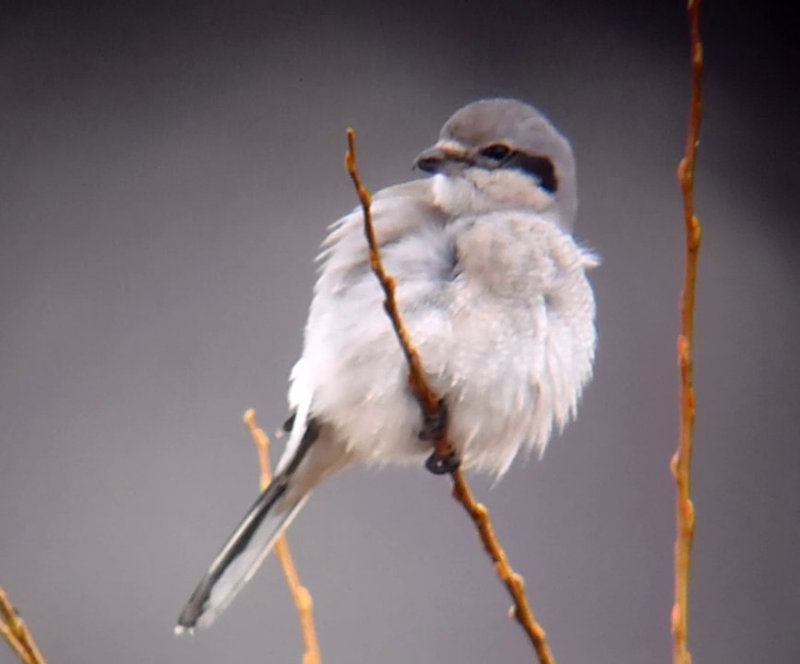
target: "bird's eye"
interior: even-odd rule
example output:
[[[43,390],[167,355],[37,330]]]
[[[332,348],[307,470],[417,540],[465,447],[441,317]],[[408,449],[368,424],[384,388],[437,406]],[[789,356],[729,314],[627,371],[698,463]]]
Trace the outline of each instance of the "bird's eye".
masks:
[[[480,155],[499,162],[507,158],[511,153],[511,149],[507,146],[503,144],[494,144],[480,150]]]

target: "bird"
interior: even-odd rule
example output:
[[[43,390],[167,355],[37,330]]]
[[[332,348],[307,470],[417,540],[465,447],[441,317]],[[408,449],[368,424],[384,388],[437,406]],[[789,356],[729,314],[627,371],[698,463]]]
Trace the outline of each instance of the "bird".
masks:
[[[596,347],[595,298],[586,273],[600,263],[596,254],[572,236],[578,204],[574,155],[569,142],[539,110],[514,98],[492,98],[475,101],[457,110],[443,125],[436,143],[418,155],[413,164],[423,177],[382,189],[372,197],[371,213],[384,267],[396,282],[396,297],[402,319],[419,354],[427,382],[442,401],[448,437],[461,468],[503,476],[520,449],[541,455],[552,434],[574,417],[581,394],[591,378]],[[382,304],[384,295],[370,265],[360,206],[331,225],[318,257],[318,273],[307,320],[301,357],[291,370],[288,397],[290,416],[282,428],[289,436],[272,482],[259,496],[212,563],[182,611],[175,630],[179,633],[209,626],[260,567],[276,539],[302,508],[315,485],[355,461],[372,466],[422,464],[432,449],[430,426],[408,384],[408,365]]]

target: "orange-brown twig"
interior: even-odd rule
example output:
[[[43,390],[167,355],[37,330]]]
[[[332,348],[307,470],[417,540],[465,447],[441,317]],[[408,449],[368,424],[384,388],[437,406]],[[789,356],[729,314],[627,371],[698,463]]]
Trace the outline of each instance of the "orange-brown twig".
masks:
[[[346,169],[355,186],[364,213],[364,227],[369,249],[370,266],[376,275],[385,294],[384,307],[391,322],[409,366],[408,381],[413,393],[428,417],[435,418],[439,405],[440,399],[430,387],[424,377],[424,371],[419,355],[410,338],[409,334],[402,321],[395,294],[396,280],[385,271],[381,260],[379,246],[371,216],[371,196],[361,181],[355,157],[355,131],[349,127],[347,131],[348,149],[345,159]],[[436,455],[439,459],[444,459],[452,455],[452,446],[447,442],[446,431],[443,426],[437,433],[434,444]]]
[[[689,0],[687,8],[690,27],[691,57],[691,95],[685,153],[678,166],[678,178],[682,192],[686,242],[686,255],[684,279],[680,302],[681,329],[677,341],[677,351],[680,374],[680,424],[678,448],[671,460],[671,469],[676,481],[676,507],[675,578],[674,601],[671,614],[671,629],[673,637],[673,664],[691,664],[691,655],[687,647],[689,571],[695,520],[694,508],[690,496],[692,440],[695,411],[692,350],[697,258],[702,230],[694,211],[693,185],[699,132],[701,120],[701,82],[703,62],[699,22],[700,0]]]
[[[391,321],[409,366],[409,384],[426,415],[434,417],[439,407],[440,398],[428,385],[419,355],[403,323],[395,295],[396,281],[384,270],[371,214],[371,196],[361,182],[355,155],[355,131],[347,129],[348,149],[345,160],[346,169],[354,184],[363,210],[365,231],[369,248],[370,266],[376,275],[385,294],[384,307]],[[461,503],[474,522],[484,547],[494,563],[498,575],[506,586],[515,604],[509,614],[520,623],[528,636],[541,664],[555,664],[544,631],[534,618],[526,597],[522,577],[513,571],[494,533],[486,508],[475,501],[460,469],[456,467],[450,471],[453,482],[452,496]],[[441,459],[451,456],[453,449],[447,438],[446,425],[438,433],[435,444],[436,455]]]
[[[305,648],[302,664],[321,664],[321,656],[316,636],[313,614],[313,603],[309,591],[301,585],[285,535],[281,535],[275,540],[274,551],[283,569],[288,585],[296,606]],[[260,470],[260,487],[263,492],[272,480],[269,459],[269,440],[266,434],[257,424],[254,409],[248,409],[245,414],[243,419],[252,437],[258,454]]]
[[[19,616],[2,587],[0,587],[0,633],[6,641],[11,649],[24,664],[45,664],[45,661],[24,621]]]
[[[509,614],[520,623],[530,639],[541,664],[554,664],[555,661],[548,644],[545,632],[539,623],[535,620],[527,600],[522,576],[511,568],[504,551],[501,547],[493,530],[488,511],[484,505],[475,501],[460,469],[456,468],[452,473],[453,483],[453,497],[463,505],[478,529],[480,538],[487,553],[495,564],[496,572],[505,585],[514,602]]]

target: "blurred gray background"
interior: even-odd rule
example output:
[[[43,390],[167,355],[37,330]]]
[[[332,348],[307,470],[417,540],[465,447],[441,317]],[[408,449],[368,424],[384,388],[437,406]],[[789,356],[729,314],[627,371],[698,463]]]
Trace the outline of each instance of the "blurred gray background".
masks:
[[[363,176],[372,189],[413,177],[410,162],[455,108],[478,97],[509,94],[538,105],[570,137],[578,157],[581,206],[576,235],[604,257],[593,277],[599,307],[597,372],[575,423],[553,442],[542,461],[517,462],[502,483],[474,480],[514,566],[525,575],[534,611],[546,629],[559,663],[632,664],[669,661],[674,489],[668,470],[677,430],[675,341],[683,246],[680,198],[673,171],[683,150],[688,93],[688,46],[683,4],[550,2],[521,3],[166,3],[6,8],[0,29],[0,580],[24,614],[51,663],[299,662],[302,648],[293,606],[274,558],[212,629],[193,638],[174,638],[171,627],[195,583],[257,492],[257,462],[240,416],[251,405],[269,432],[283,422],[287,374],[297,354],[314,276],[312,260],[328,224],[357,203],[342,166],[346,125],[357,128]],[[696,360],[698,408],[693,492],[698,514],[692,584],[690,642],[697,663],[800,662],[800,446],[797,439],[800,315],[797,245],[797,80],[788,80],[799,52],[785,14],[769,8],[708,3],[704,17],[707,69],[697,204],[704,226],[698,297]],[[519,627],[505,616],[509,602],[447,482],[420,469],[378,472],[357,468],[322,486],[289,532],[301,576],[313,594],[325,662],[525,662],[533,659]],[[3,645],[0,663],[13,661]]]

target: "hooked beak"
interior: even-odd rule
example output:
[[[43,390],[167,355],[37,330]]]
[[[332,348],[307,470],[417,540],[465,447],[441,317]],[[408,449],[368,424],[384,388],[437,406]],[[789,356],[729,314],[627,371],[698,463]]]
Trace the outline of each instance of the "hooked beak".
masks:
[[[460,171],[474,163],[472,159],[463,151],[457,149],[450,145],[442,145],[438,143],[418,154],[414,162],[413,167],[430,174],[443,173],[450,174]]]

